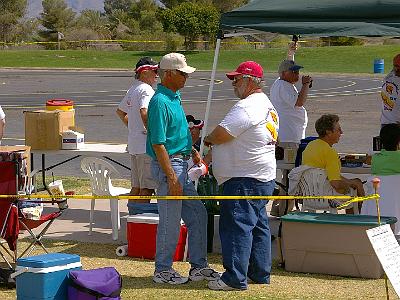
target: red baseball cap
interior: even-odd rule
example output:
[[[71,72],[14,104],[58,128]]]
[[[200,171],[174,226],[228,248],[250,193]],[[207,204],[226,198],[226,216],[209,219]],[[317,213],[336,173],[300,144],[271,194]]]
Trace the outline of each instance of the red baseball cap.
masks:
[[[262,78],[263,76],[263,70],[262,66],[257,63],[253,61],[248,61],[241,63],[236,70],[232,72],[226,73],[226,76],[231,80],[233,80],[235,76],[240,75],[250,75],[255,77]]]

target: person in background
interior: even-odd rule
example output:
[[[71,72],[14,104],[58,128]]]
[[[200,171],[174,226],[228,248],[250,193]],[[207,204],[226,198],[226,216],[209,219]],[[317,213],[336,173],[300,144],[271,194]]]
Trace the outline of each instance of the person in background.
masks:
[[[272,85],[270,89],[270,98],[273,105],[277,111],[280,119],[279,134],[279,139],[278,146],[284,149],[291,149],[295,153],[297,152],[301,139],[305,138],[305,133],[308,122],[307,112],[304,106],[306,102],[313,79],[309,75],[302,76],[301,81],[302,86],[299,92],[295,85],[300,80],[299,70],[303,67],[295,63],[294,59],[294,55],[297,49],[297,43],[291,42],[289,46],[287,59],[281,62],[278,69],[279,76]],[[280,216],[284,214],[286,202],[278,201],[274,201],[271,211],[272,215]],[[294,201],[288,201],[288,212],[292,210],[294,205]],[[288,182],[281,182],[286,186]]]
[[[5,125],[5,114],[1,106],[0,107],[0,144],[1,146],[1,141],[4,135]]]
[[[349,179],[341,176],[341,164],[338,153],[333,147],[334,144],[338,143],[343,132],[339,122],[339,116],[331,114],[327,114],[321,116],[315,123],[315,128],[318,134],[319,138],[310,142],[305,149],[302,155],[302,164],[308,166],[325,170],[330,184],[334,189],[337,192],[341,194],[348,194],[351,188],[357,190],[357,196],[365,196],[365,193],[362,182],[359,178]],[[351,214],[352,208],[346,211]]]
[[[400,60],[400,54],[397,54],[393,59],[393,69],[383,80],[381,92],[382,107],[381,110],[381,117],[380,121],[382,126],[386,124],[396,123],[400,123]]]
[[[195,68],[188,66],[184,55],[177,53],[168,53],[161,59],[159,73],[161,81],[148,107],[148,130],[146,151],[152,158],[152,176],[158,181],[157,196],[198,196],[195,188],[188,176],[188,161],[191,157],[190,153],[198,153],[192,146],[192,140],[181,102],[180,91],[184,86],[189,75],[194,72]],[[186,283],[189,279],[193,281],[206,280],[216,280],[220,275],[208,266],[207,257],[207,212],[201,200],[158,200],[159,220],[157,231],[155,270],[153,278],[154,283],[179,284]],[[183,277],[172,268],[174,253],[177,245],[180,229],[181,217],[188,229],[189,260],[191,267],[188,277]]]
[[[380,131],[380,136],[382,148],[380,152],[373,155],[372,157],[371,168],[372,174],[377,175],[393,175],[400,174],[400,124],[387,124],[382,127]]]
[[[279,124],[278,115],[267,96],[262,90],[263,68],[257,63],[253,61],[247,61],[240,64],[236,71],[225,74],[232,82],[235,95],[240,99],[231,109],[220,123],[204,140],[206,146],[213,145],[213,171],[219,185],[223,184],[223,196],[244,196],[242,200],[228,200],[220,202],[220,221],[219,226],[222,250],[224,272],[219,280],[209,282],[208,287],[213,290],[245,290],[248,286],[248,280],[258,284],[269,284],[271,267],[271,237],[266,208],[267,200],[249,200],[245,196],[267,196],[272,195],[274,189],[276,172],[275,146]]]
[[[151,98],[154,94],[153,86],[156,82],[158,77],[157,74],[158,64],[149,57],[142,57],[136,64],[134,81],[132,85],[121,102],[116,112],[122,121],[128,128],[128,151],[131,156],[131,190],[130,195],[139,196],[149,196],[153,194],[157,184],[153,179],[151,173],[151,158],[146,154],[147,114],[147,109]],[[129,214],[133,214],[145,212],[157,212],[157,206],[149,204],[142,204],[150,202],[148,200],[128,200],[128,206]]]
[[[193,145],[197,151],[200,151],[201,137],[201,131],[204,125],[204,121],[195,119],[193,115],[186,115],[186,119],[188,123],[190,132],[191,134]]]

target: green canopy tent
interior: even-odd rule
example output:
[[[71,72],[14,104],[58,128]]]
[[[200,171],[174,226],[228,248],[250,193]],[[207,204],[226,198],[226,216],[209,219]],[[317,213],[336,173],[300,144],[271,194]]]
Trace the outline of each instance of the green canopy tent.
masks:
[[[400,0],[302,0],[254,0],[246,5],[222,15],[220,27],[221,33],[217,40],[206,108],[204,130],[202,130],[202,139],[206,136],[209,112],[212,96],[218,57],[222,38],[266,32],[284,34],[298,34],[312,36],[400,36]]]

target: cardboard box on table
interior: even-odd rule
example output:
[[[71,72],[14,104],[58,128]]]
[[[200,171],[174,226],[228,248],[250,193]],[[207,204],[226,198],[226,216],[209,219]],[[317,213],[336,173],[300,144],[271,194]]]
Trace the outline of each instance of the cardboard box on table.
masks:
[[[285,261],[285,269],[292,272],[315,273],[366,278],[381,278],[384,273],[379,261],[366,234],[366,230],[378,226],[377,216],[317,213],[293,212],[281,217],[282,223],[282,233],[283,253]],[[381,217],[381,224],[391,224],[393,230],[394,224],[398,220],[394,217]]]
[[[38,110],[36,111],[25,111],[25,144],[31,146],[35,150],[56,150],[61,149],[62,141],[62,132],[67,130],[75,125],[74,118],[74,110],[67,111],[55,110],[57,111]]]
[[[157,227],[159,222],[159,218],[158,214],[144,213],[145,214],[131,215],[127,218],[127,230],[128,252],[128,256],[133,257],[149,259],[154,259],[156,251],[156,239]],[[186,242],[187,230],[186,226],[181,222],[180,234],[173,260],[175,261],[179,261],[183,260]]]

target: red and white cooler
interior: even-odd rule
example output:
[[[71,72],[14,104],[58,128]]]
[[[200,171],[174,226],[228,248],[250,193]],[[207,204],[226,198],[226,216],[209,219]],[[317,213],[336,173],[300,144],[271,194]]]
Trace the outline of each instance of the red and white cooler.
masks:
[[[144,214],[130,215],[127,219],[127,230],[128,252],[128,256],[147,259],[154,259],[156,251],[156,238],[157,228],[159,221],[159,214],[145,213]],[[184,257],[187,233],[187,229],[183,222],[181,221],[180,233],[176,249],[173,260],[176,261],[182,261]]]

